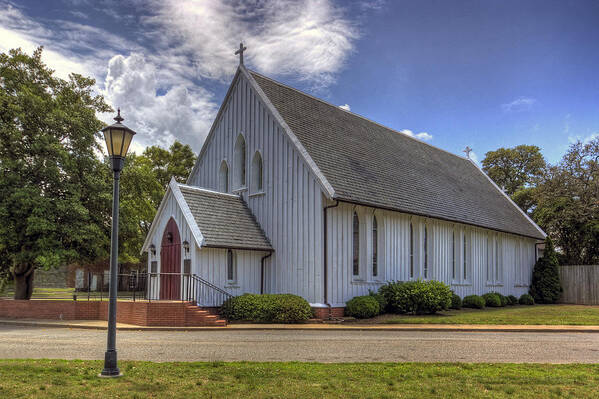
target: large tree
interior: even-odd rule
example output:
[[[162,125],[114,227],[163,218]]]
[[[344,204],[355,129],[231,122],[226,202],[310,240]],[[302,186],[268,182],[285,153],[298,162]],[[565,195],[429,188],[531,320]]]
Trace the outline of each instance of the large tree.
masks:
[[[561,262],[568,264],[599,264],[599,136],[586,144],[580,141],[571,145],[561,161],[556,165],[549,167],[541,182],[535,189],[535,198],[536,206],[533,213],[533,218],[554,240],[561,253]]]
[[[33,276],[35,268],[49,268],[72,261],[85,261],[107,256],[109,224],[110,192],[105,183],[105,167],[93,152],[99,150],[98,132],[104,126],[95,113],[112,111],[101,96],[94,94],[94,80],[72,73],[68,80],[58,79],[41,60],[42,48],[38,48],[31,56],[18,49],[0,55],[0,271],[5,274],[10,273],[15,280],[15,299],[29,299],[33,289]]]
[[[185,145],[175,140],[168,150],[157,146],[146,147],[142,155],[151,162],[152,169],[161,185],[165,187],[173,176],[179,183],[184,183],[191,171],[195,163],[196,157],[189,145]]]
[[[520,145],[513,148],[500,148],[494,151],[487,152],[482,162],[483,169],[492,180],[500,187],[525,211],[530,211],[534,206],[534,202],[531,198],[533,194],[531,190],[543,173],[546,163],[540,151],[539,147],[531,145]]]

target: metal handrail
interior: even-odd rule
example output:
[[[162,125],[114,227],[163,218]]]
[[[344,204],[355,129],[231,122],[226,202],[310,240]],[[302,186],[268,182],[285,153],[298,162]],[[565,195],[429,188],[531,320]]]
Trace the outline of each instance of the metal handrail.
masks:
[[[202,278],[194,274],[174,273],[148,273],[148,291],[146,296],[149,301],[156,300],[179,300],[193,303],[197,305],[209,307],[220,307],[222,303],[233,296],[233,295]],[[167,283],[163,284],[166,278]]]

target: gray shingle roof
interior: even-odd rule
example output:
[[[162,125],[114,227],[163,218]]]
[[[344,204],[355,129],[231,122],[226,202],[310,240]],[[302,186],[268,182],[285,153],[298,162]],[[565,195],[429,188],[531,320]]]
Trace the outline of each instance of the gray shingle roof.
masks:
[[[240,197],[187,186],[179,185],[180,190],[205,240],[205,246],[210,247],[262,250],[271,251],[272,247],[268,239],[244,201]]]
[[[414,214],[454,221],[541,239],[543,235],[470,161],[402,134],[274,81],[254,72],[249,72],[299,140],[334,189],[336,199]]]

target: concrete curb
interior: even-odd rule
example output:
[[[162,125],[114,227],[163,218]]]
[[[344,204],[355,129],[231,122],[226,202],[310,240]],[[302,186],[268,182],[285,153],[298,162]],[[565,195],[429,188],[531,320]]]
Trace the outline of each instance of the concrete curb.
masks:
[[[335,324],[301,325],[271,325],[249,324],[234,324],[223,327],[171,327],[149,326],[117,325],[117,330],[122,331],[221,331],[225,330],[232,331],[248,331],[252,330],[261,331],[346,331],[391,331],[395,332],[408,331],[437,332],[506,332],[535,333],[599,333],[599,326],[538,325],[524,325],[520,326],[506,325],[447,325],[441,324],[419,325],[402,324],[394,325],[343,325]],[[30,327],[82,329],[97,330],[107,330],[106,326],[91,322],[65,322],[21,320],[6,320],[0,320],[0,325],[6,325]]]

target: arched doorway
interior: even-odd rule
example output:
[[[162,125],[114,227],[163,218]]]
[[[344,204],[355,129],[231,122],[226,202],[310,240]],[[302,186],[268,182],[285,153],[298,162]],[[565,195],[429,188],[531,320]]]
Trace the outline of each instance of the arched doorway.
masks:
[[[175,221],[172,217],[168,222],[165,228],[162,239],[160,259],[161,263],[160,290],[160,300],[179,300],[180,296],[181,276],[180,277],[181,267],[181,241],[179,232]]]

